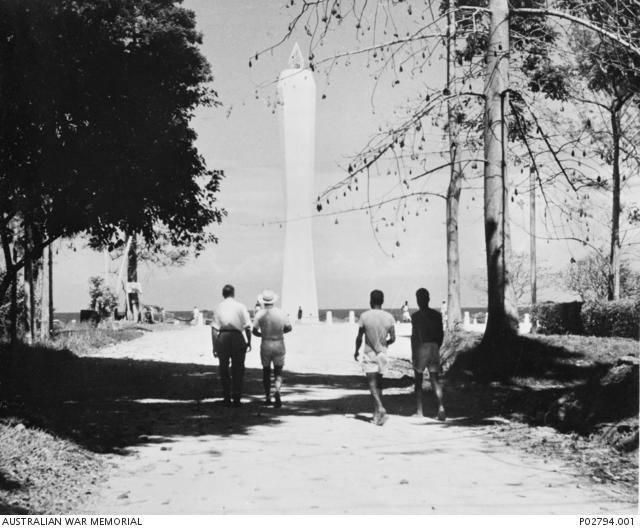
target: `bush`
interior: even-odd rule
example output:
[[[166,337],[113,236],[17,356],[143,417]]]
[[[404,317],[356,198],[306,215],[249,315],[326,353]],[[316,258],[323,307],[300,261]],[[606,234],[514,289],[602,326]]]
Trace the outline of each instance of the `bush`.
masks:
[[[585,334],[595,336],[608,337],[612,336],[629,338],[640,339],[640,298],[634,299],[626,299],[615,301],[594,301],[585,303],[582,308],[581,315]]]
[[[532,321],[537,323],[537,331],[542,334],[583,334],[584,330],[581,318],[581,312],[582,302],[577,302],[559,303],[544,303],[536,305],[532,307]]]

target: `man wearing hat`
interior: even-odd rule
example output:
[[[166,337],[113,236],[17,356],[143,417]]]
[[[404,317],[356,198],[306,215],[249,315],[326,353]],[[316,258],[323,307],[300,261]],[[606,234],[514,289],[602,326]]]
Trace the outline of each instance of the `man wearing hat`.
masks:
[[[220,376],[223,388],[224,406],[231,406],[231,396],[233,395],[233,407],[240,407],[244,374],[246,352],[251,351],[251,341],[250,318],[247,308],[241,303],[234,299],[236,289],[228,284],[223,287],[222,293],[224,300],[215,308],[212,324],[212,339],[214,356],[219,358],[220,370]],[[232,372],[230,377],[229,368],[230,362],[232,366]]]
[[[291,331],[292,327],[287,317],[282,310],[274,306],[278,297],[272,290],[265,290],[257,297],[263,308],[256,314],[253,324],[253,334],[261,339],[261,360],[263,368],[263,385],[265,393],[265,404],[271,404],[271,365],[273,364],[275,383],[274,406],[278,408],[282,406],[280,393],[285,354],[284,334]]]

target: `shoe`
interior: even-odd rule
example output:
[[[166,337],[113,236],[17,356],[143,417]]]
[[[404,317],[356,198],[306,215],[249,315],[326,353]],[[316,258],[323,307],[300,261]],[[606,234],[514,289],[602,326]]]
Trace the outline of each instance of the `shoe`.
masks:
[[[438,411],[437,416],[437,420],[442,421],[446,421],[446,414],[444,408],[441,407]]]
[[[275,393],[274,397],[275,397],[274,407],[276,408],[280,408],[282,405],[282,403],[281,398],[279,393]]]
[[[268,406],[272,405],[272,401],[270,397],[266,397],[263,401],[262,404],[266,406]]]

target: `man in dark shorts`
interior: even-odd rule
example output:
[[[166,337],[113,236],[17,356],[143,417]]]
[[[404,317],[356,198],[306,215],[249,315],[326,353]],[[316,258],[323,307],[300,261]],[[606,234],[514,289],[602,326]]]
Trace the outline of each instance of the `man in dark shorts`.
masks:
[[[386,411],[382,403],[382,391],[383,375],[388,362],[387,347],[395,341],[395,320],[392,315],[381,308],[384,301],[384,293],[379,290],[373,290],[370,294],[370,305],[371,309],[361,314],[358,324],[359,328],[356,340],[354,359],[358,362],[360,349],[364,337],[365,345],[361,365],[366,376],[374,403],[373,423],[380,426],[384,425],[387,419]]]
[[[213,353],[219,360],[220,376],[223,388],[224,405],[228,407],[232,405],[231,398],[233,394],[233,406],[240,408],[245,367],[245,357],[247,352],[251,350],[251,324],[247,308],[241,303],[234,299],[235,291],[234,286],[226,284],[223,288],[222,293],[224,300],[215,308],[212,324],[212,335]],[[232,367],[231,377],[229,370],[230,362]]]
[[[414,384],[417,409],[416,416],[423,417],[422,393],[423,375],[426,368],[429,372],[430,381],[438,401],[438,409],[437,416],[438,420],[444,421],[446,417],[443,401],[443,391],[440,376],[441,371],[439,350],[443,342],[444,335],[442,317],[438,311],[429,308],[430,294],[425,288],[419,288],[416,293],[416,298],[419,309],[411,315],[412,329],[411,341],[412,355],[412,361],[415,375]]]

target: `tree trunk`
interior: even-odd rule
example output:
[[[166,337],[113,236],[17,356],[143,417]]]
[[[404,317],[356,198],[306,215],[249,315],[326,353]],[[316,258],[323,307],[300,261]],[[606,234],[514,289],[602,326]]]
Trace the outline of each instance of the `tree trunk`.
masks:
[[[127,282],[138,282],[137,234],[131,234],[131,242],[127,256]],[[140,305],[139,295],[136,293],[129,293],[127,303],[128,303],[129,319],[133,321],[137,321],[139,312]]]
[[[33,343],[34,336],[33,333],[33,313],[31,304],[33,299],[31,291],[32,287],[32,263],[30,258],[26,258],[23,273],[23,279],[24,315],[24,336],[25,342],[29,344]]]
[[[14,270],[10,289],[11,303],[10,326],[10,341],[12,345],[16,345],[18,341],[18,275]]]
[[[138,276],[137,271],[138,267],[137,250],[137,237],[134,233],[131,237],[131,243],[128,250],[127,281],[130,282],[138,282]]]
[[[47,309],[48,313],[49,333],[49,336],[51,336],[53,332],[54,313],[53,290],[53,260],[52,243],[50,243],[47,248],[48,260],[48,305]]]
[[[537,258],[536,235],[536,173],[533,166],[530,171],[530,280],[531,302],[531,307],[537,304]]]
[[[488,319],[483,342],[487,345],[493,346],[517,335],[518,329],[518,317],[512,294],[513,290],[510,286],[507,262],[510,251],[510,234],[508,212],[508,184],[506,170],[505,112],[509,74],[509,13],[508,0],[490,0],[489,7],[491,18],[489,33],[490,37],[486,54],[485,86],[484,90],[485,102],[484,147],[485,160],[484,173],[484,202],[485,234],[488,286]],[[499,349],[489,347],[494,355]]]
[[[24,304],[25,308],[24,313],[24,334],[26,343],[30,344],[33,343],[35,337],[34,324],[34,313],[33,304],[34,300],[33,289],[33,262],[31,254],[33,239],[33,228],[29,222],[25,221],[24,259],[23,284]]]
[[[42,322],[43,302],[42,304],[43,284],[43,275],[44,270],[42,257],[41,256],[34,259],[32,263],[32,282],[31,293],[32,297],[31,306],[32,307],[33,335],[34,341],[40,337],[40,333]]]
[[[620,260],[621,256],[620,227],[620,213],[621,209],[620,198],[621,193],[620,170],[620,106],[617,101],[611,111],[612,140],[613,144],[612,197],[612,219],[611,238],[609,266],[608,297],[609,300],[617,300],[620,296]]]
[[[447,104],[450,162],[450,180],[446,200],[446,234],[447,256],[447,305],[446,324],[447,330],[454,330],[462,320],[460,286],[459,230],[458,229],[459,205],[463,175],[462,166],[458,156],[459,134],[459,128],[452,103],[448,99]],[[447,15],[447,88],[450,92],[451,70],[453,66],[453,59],[452,52],[455,48],[455,15],[452,14],[454,1],[449,0]]]
[[[460,273],[458,216],[461,188],[461,184],[463,176],[461,165],[457,162],[452,168],[449,185],[447,193],[446,212],[447,242],[447,274],[448,279],[447,288],[447,330],[454,330],[462,320],[460,288]]]
[[[17,251],[15,241],[15,232],[13,224],[11,227],[11,240],[9,237],[9,231],[0,233],[5,264],[5,273],[2,280],[2,286],[3,290],[0,291],[0,299],[4,299],[8,287],[9,290],[10,305],[9,318],[9,334],[11,346],[17,344],[18,330],[18,308],[17,293],[18,283],[17,272],[14,264],[17,260]]]
[[[41,260],[42,266],[40,285],[40,340],[45,343],[49,338],[49,330],[50,326],[49,313],[49,285],[48,287],[49,280],[48,276],[49,262],[49,252],[43,252],[43,256]]]

